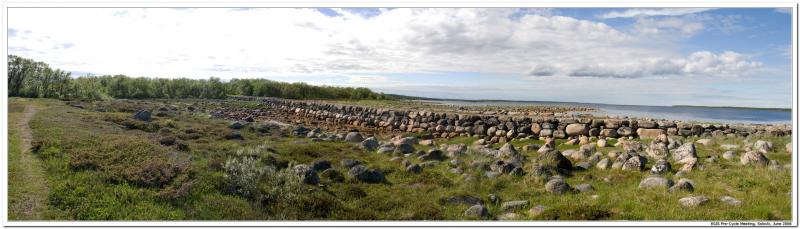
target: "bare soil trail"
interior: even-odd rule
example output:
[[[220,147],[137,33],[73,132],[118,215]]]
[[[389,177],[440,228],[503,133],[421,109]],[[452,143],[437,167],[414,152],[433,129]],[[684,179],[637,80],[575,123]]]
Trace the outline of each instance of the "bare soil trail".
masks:
[[[47,190],[46,179],[42,163],[31,151],[32,132],[28,123],[39,110],[33,105],[25,105],[24,111],[12,128],[15,128],[19,135],[20,156],[18,161],[20,170],[15,174],[9,174],[9,176],[16,176],[15,178],[9,177],[9,186],[20,185],[18,201],[9,201],[9,219],[14,220],[39,220],[43,219],[43,214],[46,208],[47,194]],[[17,184],[10,183],[14,181],[24,181]]]

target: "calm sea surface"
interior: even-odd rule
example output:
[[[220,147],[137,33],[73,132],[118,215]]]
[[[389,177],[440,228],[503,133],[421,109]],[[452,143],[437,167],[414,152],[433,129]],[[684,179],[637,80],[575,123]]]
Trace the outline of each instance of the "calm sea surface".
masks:
[[[530,105],[565,106],[582,106],[596,108],[600,111],[592,112],[580,112],[583,113],[589,113],[597,115],[624,116],[632,117],[676,120],[731,123],[769,123],[773,124],[786,123],[791,123],[792,115],[792,111],[779,110],[732,108],[690,107],[655,106],[621,105],[582,103],[550,102],[523,102],[501,101],[480,101],[476,102],[447,100],[436,101],[426,100],[421,100],[423,101],[450,105],[465,106],[511,106]]]

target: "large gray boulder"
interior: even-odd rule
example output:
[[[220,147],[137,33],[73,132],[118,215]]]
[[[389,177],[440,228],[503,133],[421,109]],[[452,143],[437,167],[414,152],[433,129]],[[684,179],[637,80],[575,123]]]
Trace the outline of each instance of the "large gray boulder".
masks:
[[[668,158],[669,154],[669,152],[668,145],[664,143],[652,141],[651,143],[646,151],[649,157],[652,159],[656,160]]]
[[[676,162],[682,164],[687,161],[689,161],[688,158],[697,158],[696,149],[695,145],[692,143],[686,143],[675,149],[672,153],[672,159]]]

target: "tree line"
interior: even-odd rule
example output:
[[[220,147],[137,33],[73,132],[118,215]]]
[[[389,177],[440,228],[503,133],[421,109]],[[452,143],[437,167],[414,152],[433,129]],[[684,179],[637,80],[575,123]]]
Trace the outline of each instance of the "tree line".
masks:
[[[191,79],[183,78],[173,79],[138,77],[131,77],[123,75],[116,75],[71,77],[71,73],[58,69],[53,69],[46,63],[13,55],[8,55],[8,82],[9,96],[44,98],[102,100],[114,98],[123,99],[160,99],[193,98],[220,99],[232,95],[271,97],[294,99],[374,99],[391,99],[391,96],[374,92],[367,88],[316,86],[303,83],[290,83],[261,79],[233,79],[224,83],[219,78],[201,79]]]

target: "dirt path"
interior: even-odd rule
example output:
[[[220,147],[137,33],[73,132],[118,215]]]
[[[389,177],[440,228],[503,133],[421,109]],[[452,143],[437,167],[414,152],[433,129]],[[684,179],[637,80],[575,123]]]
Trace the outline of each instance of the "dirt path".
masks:
[[[21,220],[26,220],[43,219],[43,213],[46,208],[47,192],[46,180],[41,162],[30,150],[32,137],[31,130],[28,123],[38,110],[35,106],[26,105],[23,113],[17,122],[15,127],[19,134],[20,138],[20,150],[22,151],[20,157],[20,167],[19,180],[25,182],[22,184],[15,184],[24,187],[20,197],[20,201],[13,204],[17,206],[10,206],[9,209],[14,209]]]

